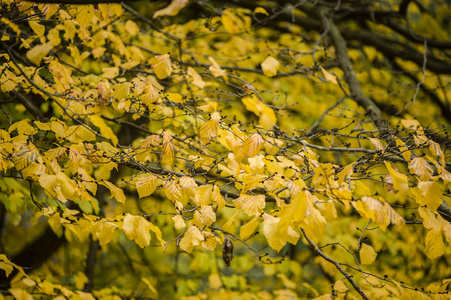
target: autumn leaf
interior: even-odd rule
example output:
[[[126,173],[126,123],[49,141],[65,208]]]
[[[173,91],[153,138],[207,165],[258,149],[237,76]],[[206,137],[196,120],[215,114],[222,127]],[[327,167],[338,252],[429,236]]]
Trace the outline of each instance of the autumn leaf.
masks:
[[[442,202],[442,193],[440,188],[437,182],[429,181],[426,182],[421,180],[418,184],[418,189],[420,192],[415,199],[418,204],[422,205],[426,205],[431,211],[436,211]]]
[[[137,178],[136,183],[136,187],[138,192],[139,198],[146,197],[150,195],[155,191],[157,184],[157,177],[154,175],[149,174],[147,175],[141,176]]]
[[[432,229],[428,231],[428,232],[425,239],[425,252],[428,257],[428,258],[432,260],[441,256],[445,253],[445,246],[443,242],[442,233],[434,230],[435,229]]]
[[[394,189],[397,191],[407,190],[409,188],[408,185],[408,180],[406,175],[402,174],[401,175],[398,171],[391,167],[390,163],[384,162],[385,165],[389,172]]]
[[[376,149],[378,151],[384,151],[384,147],[379,139],[375,138],[369,138],[370,141]]]
[[[372,264],[375,260],[377,256],[377,254],[374,250],[373,247],[368,245],[364,243],[362,243],[362,246],[359,252],[360,258],[361,263],[364,265],[368,265]]]
[[[186,6],[188,4],[189,0],[172,0],[170,4],[165,8],[157,11],[152,15],[154,19],[159,17],[160,16],[174,16],[178,14],[180,10]]]
[[[188,66],[187,73],[188,75],[192,77],[193,80],[192,83],[193,84],[201,89],[203,89],[204,88],[206,84],[203,80],[202,78],[193,68],[189,67]]]
[[[94,16],[94,9],[92,5],[80,5],[76,6],[77,11],[76,15],[76,19],[81,26],[86,27],[91,24],[92,19]]]
[[[102,135],[106,138],[111,140],[114,146],[116,146],[118,142],[118,139],[111,128],[110,128],[100,116],[96,115],[92,115],[89,117],[94,126],[98,127],[100,130],[101,135]]]
[[[27,51],[26,56],[28,60],[34,64],[34,65],[39,66],[43,58],[52,50],[53,46],[52,42],[47,42],[47,43],[34,46],[31,50]]]
[[[152,66],[153,70],[154,70],[156,75],[159,79],[163,79],[171,75],[173,70],[171,63],[170,56],[169,54],[165,54],[163,55],[159,55],[152,58],[149,62]]]
[[[335,84],[338,84],[338,82],[335,76],[330,73],[327,71],[322,67],[320,67],[321,70],[327,81],[331,82]]]
[[[262,102],[253,94],[253,95],[245,97],[241,99],[247,110],[248,110],[256,114],[259,118],[259,124],[266,130],[270,129],[276,124],[277,120],[274,110]]]
[[[294,231],[292,227],[288,225],[280,225],[281,219],[264,213],[263,217],[264,221],[263,222],[263,233],[267,240],[270,247],[275,250],[279,252],[283,248],[287,242],[289,242],[294,245],[296,245],[300,236],[298,232]]]
[[[257,219],[258,221],[259,216],[255,216],[248,222],[240,228],[240,237],[241,239],[245,239],[252,235],[255,231],[258,225]]]
[[[201,232],[197,226],[190,226],[186,232],[181,240],[179,245],[181,249],[189,253],[193,251],[194,246],[197,246],[201,244],[201,242],[205,240],[205,239]]]
[[[202,143],[206,144],[218,136],[219,123],[217,119],[212,119],[202,124],[199,128],[199,136]]]
[[[256,133],[255,133],[244,141],[241,147],[241,149],[240,153],[245,156],[252,158],[253,157],[258,153],[263,146],[264,142],[260,134]]]
[[[265,196],[263,195],[254,195],[256,196],[243,194],[238,198],[233,200],[234,205],[235,204],[236,209],[242,209],[247,215],[252,216],[258,216],[262,213],[264,208],[266,205]]]
[[[275,76],[276,75],[279,68],[280,64],[277,60],[270,56],[261,64],[261,65],[263,72],[266,76],[271,77]]]
[[[210,61],[212,65],[209,68],[214,77],[223,77],[224,80],[227,80],[228,78],[226,71],[221,68],[221,67],[216,61],[213,57],[209,57],[209,61]]]
[[[182,229],[186,227],[186,224],[182,216],[180,215],[176,215],[171,219],[174,221],[174,225],[175,229],[179,230]]]
[[[173,143],[173,138],[172,140],[172,136],[165,131],[163,133],[163,145],[162,149],[161,162],[164,163],[172,163],[175,157],[175,147]]]
[[[167,180],[164,186],[164,191],[167,197],[174,202],[175,201],[177,201],[182,195],[182,190],[178,184],[173,180]]]
[[[108,181],[103,181],[102,184],[109,189],[111,193],[111,197],[114,197],[117,201],[122,203],[123,205],[125,202],[126,198],[123,190],[119,188],[112,183]]]
[[[240,30],[234,18],[236,18],[229,10],[225,10],[222,15],[221,18],[224,27],[228,33],[233,34],[237,34],[241,31]]]
[[[135,216],[127,213],[123,221],[122,228],[124,231],[127,238],[131,240],[136,242],[142,249],[150,244],[151,237],[150,232],[150,224],[147,220],[140,216]]]

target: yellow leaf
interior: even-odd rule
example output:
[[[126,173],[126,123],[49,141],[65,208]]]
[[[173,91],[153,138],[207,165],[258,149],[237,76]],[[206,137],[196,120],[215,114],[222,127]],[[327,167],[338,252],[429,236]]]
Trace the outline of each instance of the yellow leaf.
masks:
[[[155,235],[162,246],[166,248],[166,243],[163,239],[162,237],[162,233],[159,227],[156,226],[149,222],[149,228]]]
[[[338,84],[336,77],[327,71],[322,67],[320,67],[320,68],[326,79],[326,80],[335,84]]]
[[[94,9],[93,5],[77,5],[76,8],[77,10],[76,19],[81,26],[86,27],[90,24],[94,16]]]
[[[371,197],[365,196],[358,201],[352,202],[352,204],[363,218],[367,219],[371,219],[376,225],[380,226],[383,231],[385,231],[386,227],[389,225],[390,221],[389,215],[387,215],[383,205],[378,200]]]
[[[312,208],[312,213],[311,214],[306,216],[304,220],[301,222],[300,227],[304,229],[306,233],[306,235],[316,243],[317,243],[319,238],[324,234],[327,223],[326,219],[323,217],[318,209]]]
[[[204,185],[197,188],[195,192],[195,199],[198,204],[203,206],[204,205],[208,205],[211,203],[212,199],[212,187],[208,185]]]
[[[384,148],[382,144],[379,139],[375,138],[369,138],[370,142],[373,144],[377,151],[384,151]]]
[[[445,156],[442,150],[441,149],[439,144],[431,140],[429,140],[429,148],[431,152],[435,155],[439,157],[440,163],[440,164],[444,166],[445,164]]]
[[[316,205],[321,212],[321,213],[329,223],[333,222],[337,217],[337,212],[333,201],[331,200],[329,200],[325,203],[316,203]]]
[[[257,14],[258,13],[263,14],[268,16],[270,14],[262,7],[258,7],[254,9],[253,14]]]
[[[204,237],[204,241],[201,242],[202,247],[206,249],[211,251],[215,250],[217,243],[218,242],[216,236],[211,232],[207,231],[203,231],[202,233]]]
[[[337,292],[343,293],[347,291],[348,289],[345,284],[342,280],[338,280],[340,281],[336,281],[334,285],[334,290],[339,291]]]
[[[226,202],[222,196],[220,192],[219,187],[215,185],[213,188],[212,195],[212,200],[217,203],[218,207],[218,209],[221,209],[225,207],[226,203]]]
[[[173,180],[169,180],[165,182],[164,190],[165,194],[170,200],[174,202],[178,200],[182,195],[182,191],[179,185]]]
[[[266,76],[271,77],[275,76],[276,75],[279,68],[280,64],[277,60],[270,56],[261,64],[261,65],[263,72]]]
[[[241,239],[245,239],[252,235],[255,231],[258,225],[257,221],[259,217],[260,216],[256,216],[253,218],[247,223],[240,228],[240,237]]]
[[[2,254],[0,254],[0,269],[4,270],[6,274],[6,277],[10,277],[9,276],[13,270],[14,269],[12,265],[8,259],[7,259],[6,255]]]
[[[143,248],[149,245],[151,240],[150,229],[150,224],[147,220],[140,216],[135,216],[127,213],[123,221],[122,228],[124,231],[127,238],[131,240],[136,242],[136,244]]]
[[[250,96],[248,96],[241,99],[247,110],[252,112],[256,114],[259,118],[259,123],[265,130],[269,130],[277,123],[277,118],[273,109],[269,107],[261,101],[253,94]]]
[[[61,226],[61,218],[59,214],[60,213],[54,213],[49,217],[48,222],[54,232],[57,232]]]
[[[416,202],[421,205],[425,205],[432,211],[436,211],[442,202],[442,193],[440,187],[437,182],[427,181],[429,182],[420,181],[418,184],[418,188],[421,193],[423,197],[415,197]]]
[[[39,152],[36,148],[35,149],[31,143],[30,148],[23,146],[21,147],[19,152],[13,154],[12,156],[12,160],[17,170],[21,170],[27,167],[32,163],[38,160],[39,156]]]
[[[201,242],[205,239],[201,232],[197,226],[190,226],[184,236],[180,241],[179,245],[181,249],[189,253],[191,253],[193,249],[194,246],[200,245]]]
[[[162,9],[159,10],[154,13],[153,16],[154,19],[160,16],[174,16],[178,14],[180,10],[186,6],[189,1],[190,0],[172,0],[172,1],[166,8]]]
[[[75,201],[78,197],[79,196],[76,189],[76,183],[71,179],[63,172],[58,172],[56,175],[57,183],[60,187],[63,194],[67,199]]]
[[[188,67],[187,72],[188,75],[192,77],[193,81],[192,80],[192,84],[202,89],[205,87],[205,83],[202,78],[192,67]]]
[[[407,176],[403,174],[401,174],[394,169],[392,168],[390,163],[384,162],[386,167],[388,170],[390,175],[393,182],[393,186],[396,191],[408,190],[409,189]]]
[[[125,202],[126,198],[123,190],[119,188],[112,183],[108,181],[103,181],[102,184],[109,189],[111,193],[111,197],[114,197],[117,201],[122,203],[123,205]]]
[[[39,38],[43,37],[43,36],[45,32],[45,26],[41,25],[34,21],[29,21],[29,24],[33,31],[37,34]]]
[[[140,198],[146,197],[152,194],[155,190],[157,186],[157,177],[153,175],[149,174],[146,175],[142,176],[140,176],[136,181],[136,186],[139,197]]]
[[[42,59],[52,50],[53,46],[51,42],[48,42],[48,43],[37,45],[31,49],[32,50],[27,51],[26,56],[28,60],[37,66],[39,66]]]
[[[353,169],[354,163],[352,163],[350,164],[343,168],[344,169],[337,174],[338,180],[338,185],[340,186],[344,181],[345,177],[349,178],[350,180],[353,173]]]
[[[231,34],[238,34],[240,31],[235,21],[234,20],[234,16],[228,10],[224,10],[226,11],[223,11],[223,15],[221,17],[222,22],[227,32]]]
[[[96,235],[99,240],[100,245],[103,246],[108,244],[112,239],[115,231],[118,226],[114,223],[110,222],[102,222],[99,227],[99,229],[97,233],[96,231]]]
[[[400,139],[396,139],[396,143],[398,147],[398,148],[406,161],[409,162],[411,158],[411,151],[406,147],[404,142]]]
[[[234,205],[235,204],[236,209],[242,209],[247,215],[252,216],[260,216],[263,211],[263,210],[266,205],[265,196],[263,195],[251,195],[241,194],[239,198],[233,200]]]
[[[137,24],[131,20],[127,20],[125,24],[125,28],[128,33],[132,36],[134,36],[138,34],[140,30]]]
[[[156,56],[149,61],[153,68],[156,75],[159,79],[163,79],[171,75],[173,69],[171,65],[170,55],[169,54],[166,54],[162,55]]]
[[[442,225],[440,221],[436,219],[436,214],[430,210],[424,207],[420,207],[419,206],[418,211],[422,219],[423,225],[426,229],[432,229],[438,232],[442,230]]]
[[[39,183],[44,189],[47,195],[52,199],[56,197],[56,194],[55,189],[57,184],[56,175],[50,175],[46,173],[45,173],[41,175],[39,179]]]
[[[116,146],[118,142],[118,139],[111,128],[110,128],[100,116],[96,115],[90,115],[89,117],[94,126],[98,127],[100,130],[101,135],[108,139],[110,139],[114,146]]]
[[[194,196],[198,187],[198,186],[196,182],[193,178],[186,176],[184,176],[179,178],[179,183],[180,185],[183,189],[185,193],[189,196]]]
[[[150,280],[144,277],[141,278],[141,279],[149,290],[158,298],[158,290],[151,284]]]
[[[175,148],[172,139],[171,135],[164,131],[163,134],[163,145],[162,149],[161,162],[164,163],[172,163],[175,157]]]
[[[174,221],[174,225],[175,229],[179,230],[182,229],[186,227],[186,224],[182,216],[180,215],[176,215],[171,219]]]
[[[209,120],[201,125],[199,128],[199,136],[202,143],[206,144],[212,140],[212,139],[216,138],[218,134],[219,124],[218,120]]]
[[[280,218],[271,216],[271,215],[265,213],[263,216],[264,221],[263,222],[263,231],[264,235],[267,240],[270,247],[279,252],[284,246],[286,242],[290,242],[291,244],[296,245],[300,235],[299,233],[293,230],[291,226],[285,225],[280,225]]]
[[[119,74],[119,68],[117,67],[112,67],[108,68],[102,68],[103,75],[102,73],[101,78],[108,79],[112,79],[118,76]]]
[[[295,228],[299,226],[304,219],[306,214],[307,208],[307,202],[306,195],[303,191],[292,196],[291,199],[290,204],[282,206],[279,216],[281,220],[281,224],[285,225],[286,224],[291,226]]]
[[[432,229],[428,231],[428,232],[425,239],[425,246],[426,246],[425,250],[426,254],[431,260],[437,258],[441,256],[445,253],[445,246],[443,242],[442,234],[440,231],[436,231]]]
[[[156,102],[160,99],[160,92],[162,92],[151,83],[149,83],[144,89],[144,91],[142,95],[141,96],[141,100],[146,104],[152,104]]]
[[[222,76],[225,81],[226,79],[227,81],[228,77],[225,70],[223,70],[213,57],[209,57],[209,60],[212,64],[209,68],[214,77],[220,77]]]
[[[372,264],[375,260],[377,256],[377,254],[374,250],[373,247],[363,243],[359,253],[360,257],[360,260],[363,265],[368,265]]]
[[[241,154],[248,157],[254,157],[260,150],[263,147],[264,143],[263,139],[260,134],[256,133],[254,134],[244,141],[241,147]]]
[[[423,181],[428,180],[433,174],[433,170],[432,168],[426,160],[421,157],[418,157],[411,160],[408,167],[410,171],[410,172],[415,174]]]
[[[404,218],[400,215],[390,206],[388,202],[385,202],[384,205],[385,214],[389,217],[391,224],[393,224],[397,226],[399,230],[405,223],[405,222]]]
[[[212,224],[216,221],[216,215],[213,210],[213,207],[209,205],[202,205],[200,209],[195,212],[195,216],[194,219],[198,218],[197,219],[197,222],[201,224],[192,223],[195,225],[199,225],[200,226],[204,225],[209,226]]]
[[[42,175],[46,172],[46,168],[45,165],[37,163],[31,163],[29,166],[21,170],[22,175],[24,179],[27,179],[29,177],[37,181],[41,175]]]
[[[230,232],[231,226],[234,225],[234,224],[236,220],[235,220],[237,216],[240,212],[239,210],[232,215],[222,227],[222,229],[226,232]]]

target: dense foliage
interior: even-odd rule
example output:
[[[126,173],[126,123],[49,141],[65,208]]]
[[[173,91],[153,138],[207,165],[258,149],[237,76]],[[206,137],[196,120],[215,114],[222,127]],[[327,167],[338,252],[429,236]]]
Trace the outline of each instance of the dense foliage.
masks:
[[[451,119],[451,5],[449,1],[418,0],[274,1],[233,1],[175,0],[168,2],[99,3],[95,0],[50,1],[46,3],[3,0],[0,13],[0,297],[20,299],[154,299],[158,298],[211,299],[294,299],[298,298],[339,299],[447,299],[451,273],[450,144],[447,132]]]

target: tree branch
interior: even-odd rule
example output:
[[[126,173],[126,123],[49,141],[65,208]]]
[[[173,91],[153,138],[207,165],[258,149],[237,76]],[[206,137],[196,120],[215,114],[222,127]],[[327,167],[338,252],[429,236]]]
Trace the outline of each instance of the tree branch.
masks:
[[[363,299],[369,300],[369,299],[362,290],[357,284],[349,273],[348,273],[342,268],[338,262],[332,259],[323,253],[318,247],[312,240],[308,238],[304,230],[301,227],[301,230],[305,238],[310,246],[316,253],[327,261],[334,265],[345,277],[359,294],[360,294]]]
[[[345,40],[339,31],[332,18],[328,19],[330,28],[329,35],[336,51],[340,67],[344,73],[344,77],[349,87],[351,94],[350,96],[360,105],[364,108],[375,125],[381,132],[383,134],[388,131],[388,126],[383,118],[379,107],[361,91],[360,83],[357,78],[348,54],[348,51]],[[317,12],[322,16],[324,16],[324,11]]]

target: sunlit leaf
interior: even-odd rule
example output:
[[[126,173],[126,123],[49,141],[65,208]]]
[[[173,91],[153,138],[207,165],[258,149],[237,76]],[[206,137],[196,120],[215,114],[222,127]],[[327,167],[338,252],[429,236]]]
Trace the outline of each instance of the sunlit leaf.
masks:
[[[150,224],[147,220],[140,216],[131,215],[127,213],[123,221],[122,228],[125,233],[127,238],[136,242],[142,249],[150,244],[151,237],[150,232]]]
[[[164,163],[172,163],[175,157],[175,147],[173,143],[173,140],[170,134],[169,135],[166,131],[164,132],[163,133],[163,145],[162,149],[161,162]]]
[[[425,252],[429,259],[433,259],[437,258],[441,256],[445,253],[445,246],[443,242],[442,233],[432,229],[430,230],[429,230],[425,238]]]
[[[360,260],[363,265],[368,265],[372,264],[375,260],[377,256],[377,254],[374,250],[373,247],[368,245],[364,243],[362,243],[362,246],[359,253],[360,257]]]
[[[205,239],[201,232],[197,226],[190,226],[186,232],[181,240],[179,245],[181,249],[189,253],[193,251],[194,246],[200,245],[201,242],[205,240]]]
[[[270,56],[261,64],[261,65],[263,72],[266,76],[271,77],[275,76],[276,75],[279,68],[280,64],[277,60]]]
[[[265,197],[264,195],[254,195],[256,196],[243,194],[240,197],[232,201],[237,209],[242,209],[247,215],[252,216],[258,216],[262,213],[265,206],[266,206]]]
[[[156,75],[159,79],[163,79],[171,75],[171,74],[173,70],[171,63],[170,56],[169,54],[166,54],[162,55],[156,56],[149,61],[152,66],[153,70],[154,70]]]
[[[152,194],[155,190],[157,186],[157,178],[155,175],[149,174],[148,175],[140,176],[136,181],[136,186],[139,197],[139,198],[146,197]]]
[[[160,16],[174,16],[178,14],[178,12],[188,4],[189,0],[172,0],[172,2],[166,7],[157,11],[152,15],[154,19]]]

